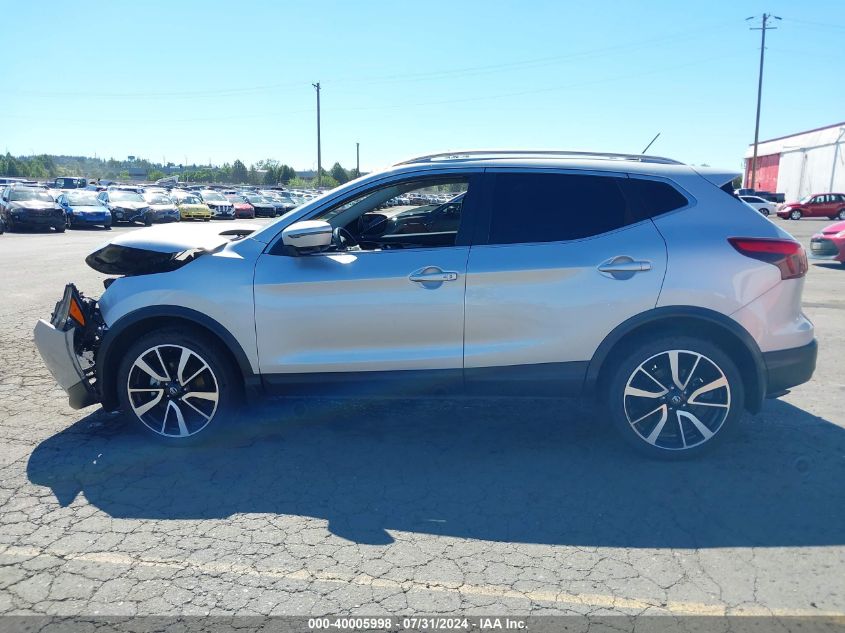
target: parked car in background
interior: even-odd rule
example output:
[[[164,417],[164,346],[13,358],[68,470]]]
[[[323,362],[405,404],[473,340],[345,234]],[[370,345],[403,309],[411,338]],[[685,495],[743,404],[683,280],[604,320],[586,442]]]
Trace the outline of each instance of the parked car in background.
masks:
[[[153,221],[158,223],[175,222],[180,220],[180,215],[179,210],[173,200],[167,195],[163,193],[153,192],[145,192],[143,195],[144,200],[148,203],[153,213]]]
[[[258,191],[261,194],[277,203],[281,203],[281,210],[283,214],[297,206],[297,204],[293,198],[286,192],[275,190]]]
[[[780,204],[785,202],[785,194],[765,191],[758,191],[749,195],[754,195],[774,204]]]
[[[0,216],[3,220],[5,229],[11,232],[23,228],[52,228],[57,232],[64,232],[66,227],[65,213],[61,206],[55,201],[46,188],[14,185],[5,187],[0,195]]]
[[[224,196],[217,191],[205,189],[198,192],[199,197],[211,210],[213,219],[234,219],[234,211],[232,203]]]
[[[837,193],[826,193],[822,194],[811,194],[796,202],[785,203],[776,213],[780,218],[798,220],[803,217],[818,218],[827,217],[825,218],[845,220],[845,194]]]
[[[86,178],[78,177],[58,177],[51,183],[51,187],[57,189],[83,189],[88,186],[88,181]]]
[[[826,227],[820,232],[812,236],[810,244],[810,256],[813,260],[818,262],[825,261],[833,261],[841,263],[845,266],[845,221],[841,221]]]
[[[148,226],[152,224],[154,215],[149,205],[140,194],[132,190],[111,188],[98,194],[99,201],[110,210],[112,217],[112,224],[117,222],[138,223]]]
[[[749,195],[740,195],[739,198],[747,204],[764,215],[769,216],[774,208],[774,205],[770,202],[757,196]]]
[[[59,195],[57,201],[65,213],[67,227],[72,228],[83,226],[101,226],[107,229],[111,229],[112,219],[111,211],[100,201],[96,192],[83,189],[76,189],[63,192]]]
[[[237,219],[250,219],[255,218],[255,208],[241,196],[233,193],[231,194],[224,194],[227,199],[232,203],[234,210],[234,217]]]
[[[247,193],[241,197],[254,208],[255,217],[275,217],[278,215],[277,206],[274,202],[260,195]]]
[[[180,219],[182,220],[197,219],[205,221],[209,221],[212,216],[212,211],[202,200],[199,196],[194,193],[189,193],[181,192],[175,195],[175,202],[179,211]]]

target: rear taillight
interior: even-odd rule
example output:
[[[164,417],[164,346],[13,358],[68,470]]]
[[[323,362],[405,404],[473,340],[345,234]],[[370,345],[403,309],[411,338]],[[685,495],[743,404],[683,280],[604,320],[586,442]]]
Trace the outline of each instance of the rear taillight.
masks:
[[[803,245],[793,240],[757,238],[743,238],[736,237],[727,239],[739,253],[748,257],[774,265],[779,269],[783,280],[799,278],[804,276],[808,269],[808,261]]]

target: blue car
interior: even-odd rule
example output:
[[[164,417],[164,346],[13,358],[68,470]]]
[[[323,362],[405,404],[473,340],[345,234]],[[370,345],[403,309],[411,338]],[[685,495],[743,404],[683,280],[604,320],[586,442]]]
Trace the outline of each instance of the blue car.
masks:
[[[110,210],[100,202],[97,196],[97,192],[79,189],[63,192],[57,199],[58,204],[64,209],[66,217],[66,224],[69,229],[81,226],[101,226],[107,229],[111,229],[112,217]]]

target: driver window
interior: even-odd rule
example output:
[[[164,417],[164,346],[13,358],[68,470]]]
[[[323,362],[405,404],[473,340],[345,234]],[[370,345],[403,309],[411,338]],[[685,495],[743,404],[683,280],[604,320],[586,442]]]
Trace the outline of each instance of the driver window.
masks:
[[[311,219],[328,221],[335,229],[341,228],[347,244],[351,243],[363,250],[381,250],[454,246],[460,226],[463,204],[469,188],[469,182],[466,177],[454,178],[430,179],[404,182],[375,190],[321,213]]]

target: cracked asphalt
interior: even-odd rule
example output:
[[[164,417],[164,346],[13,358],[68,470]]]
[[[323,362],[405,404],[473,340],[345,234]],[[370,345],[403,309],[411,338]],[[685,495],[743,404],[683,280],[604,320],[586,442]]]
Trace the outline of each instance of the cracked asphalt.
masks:
[[[246,414],[227,446],[171,450],[147,443],[116,417],[92,408],[74,412],[43,366],[31,340],[35,319],[49,315],[67,280],[96,297],[103,277],[86,267],[82,258],[108,236],[95,230],[63,234],[5,234],[0,243],[0,614],[98,615],[453,614],[845,615],[845,267],[811,266],[804,297],[807,313],[816,325],[821,350],[815,380],[743,420],[736,437],[699,461],[661,464],[633,456],[596,413],[549,401],[482,400],[278,401]],[[784,225],[803,241],[827,222],[806,220]]]

